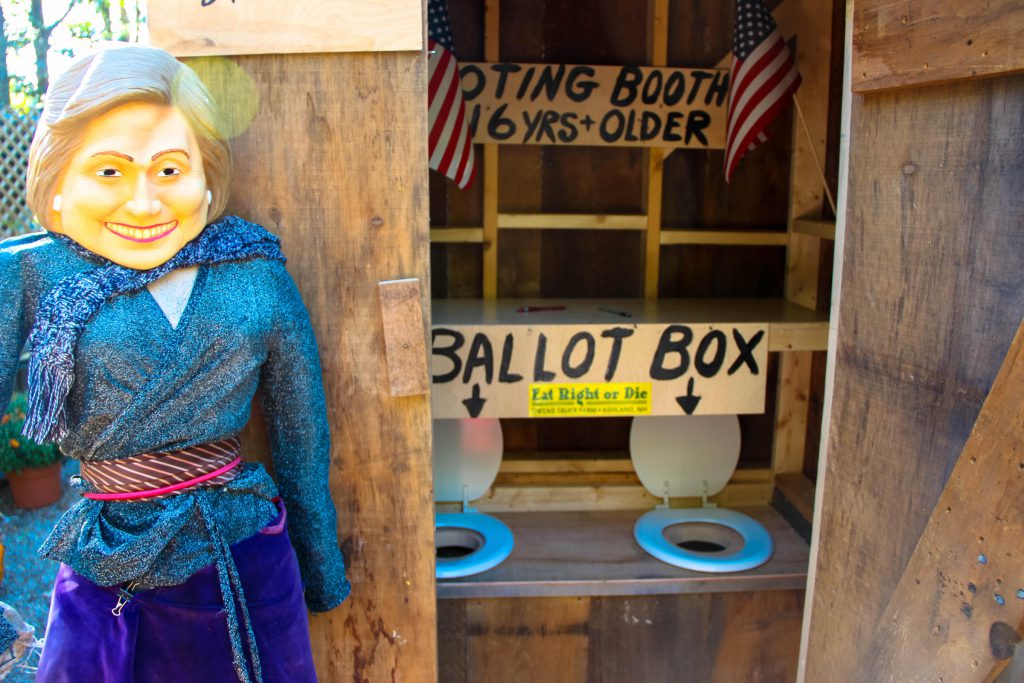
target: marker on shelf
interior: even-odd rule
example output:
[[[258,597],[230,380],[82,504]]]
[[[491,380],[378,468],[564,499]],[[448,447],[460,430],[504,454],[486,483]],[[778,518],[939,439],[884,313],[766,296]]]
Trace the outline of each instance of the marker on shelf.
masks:
[[[622,317],[631,318],[634,316],[627,312],[610,309],[602,307],[598,307],[598,311]]]
[[[555,311],[560,311],[565,310],[565,306],[523,306],[517,309],[518,313],[544,312]]]

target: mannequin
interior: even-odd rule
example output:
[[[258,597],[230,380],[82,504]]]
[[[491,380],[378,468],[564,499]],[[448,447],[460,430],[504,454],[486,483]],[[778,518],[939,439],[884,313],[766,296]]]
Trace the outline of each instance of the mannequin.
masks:
[[[106,50],[80,60],[52,84],[30,153],[26,195],[45,231],[0,242],[0,285],[10,294],[0,310],[0,390],[7,401],[20,350],[28,337],[30,348],[28,437],[59,442],[65,454],[82,462],[82,476],[72,483],[84,496],[59,521],[39,552],[62,563],[56,580],[38,682],[145,681],[315,681],[305,608],[318,613],[338,606],[350,591],[337,538],[335,511],[328,487],[329,437],[318,353],[307,312],[287,271],[277,238],[261,227],[232,215],[223,217],[232,161],[211,96],[190,69],[161,50],[134,46]],[[262,403],[278,483],[260,465],[244,462],[236,437],[247,421],[253,397]]]

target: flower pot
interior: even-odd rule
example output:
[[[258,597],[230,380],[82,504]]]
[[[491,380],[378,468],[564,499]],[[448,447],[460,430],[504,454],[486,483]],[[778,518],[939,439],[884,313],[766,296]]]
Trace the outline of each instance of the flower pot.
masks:
[[[42,467],[27,467],[18,472],[8,472],[7,477],[10,484],[14,505],[20,508],[31,509],[42,507],[54,503],[62,497],[61,476],[61,463],[57,462],[48,466]]]

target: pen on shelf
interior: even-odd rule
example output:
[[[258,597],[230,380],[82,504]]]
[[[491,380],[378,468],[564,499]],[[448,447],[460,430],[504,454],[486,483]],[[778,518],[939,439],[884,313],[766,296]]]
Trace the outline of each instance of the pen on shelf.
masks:
[[[632,314],[628,313],[629,312],[615,310],[602,307],[598,307],[599,311],[610,314],[628,318],[633,318]]]
[[[560,311],[565,310],[565,306],[523,306],[517,309],[517,312],[522,313],[556,311]]]

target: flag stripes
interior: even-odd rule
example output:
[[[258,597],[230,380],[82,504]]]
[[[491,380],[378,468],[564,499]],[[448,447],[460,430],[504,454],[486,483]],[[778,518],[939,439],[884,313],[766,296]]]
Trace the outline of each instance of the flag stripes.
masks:
[[[742,157],[767,139],[763,132],[788,103],[800,84],[801,79],[794,60],[780,32],[762,0],[739,0],[734,35],[734,50],[729,93],[724,169],[726,180],[730,181],[734,170]]]

